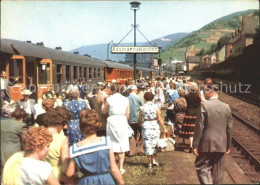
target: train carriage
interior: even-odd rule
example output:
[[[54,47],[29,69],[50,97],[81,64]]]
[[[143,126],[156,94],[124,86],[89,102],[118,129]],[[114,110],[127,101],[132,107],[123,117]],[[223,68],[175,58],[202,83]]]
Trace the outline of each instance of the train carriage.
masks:
[[[106,82],[111,83],[113,79],[114,80],[118,81],[122,84],[125,84],[125,81],[128,79],[132,79],[134,78],[134,74],[133,67],[132,67],[128,65],[123,64],[115,62],[108,61],[104,61],[105,65],[106,65],[105,70],[105,80]]]
[[[17,77],[19,77],[19,82],[10,88],[10,94],[12,99],[16,101],[22,98],[21,90],[28,87],[33,93],[33,98],[36,99],[41,98],[42,94],[49,89],[54,88],[54,91],[60,91],[70,84],[76,84],[82,78],[83,83],[88,85],[87,88],[90,89],[92,84],[94,84],[100,81],[104,81],[104,68],[106,65],[100,60],[91,58],[87,56],[82,56],[58,50],[52,49],[21,41],[6,39],[1,39],[1,70],[5,70],[7,73],[7,78],[11,81]]]
[[[114,79],[118,81],[122,84],[124,84],[126,79],[134,79],[134,74],[133,67],[127,65],[109,61],[104,61],[89,57],[49,48],[43,46],[43,44],[39,45],[28,42],[6,39],[1,39],[1,49],[0,54],[1,60],[0,71],[5,70],[7,74],[7,78],[12,81],[19,76],[19,81],[13,86],[9,87],[11,97],[15,102],[23,97],[21,93],[22,89],[30,89],[33,93],[30,97],[36,100],[41,99],[43,93],[46,91],[51,89],[60,93],[70,84],[77,84],[82,79],[86,92],[90,91],[93,84],[102,81],[110,82]],[[159,71],[156,69],[137,67],[137,79],[146,78],[154,79],[159,75]],[[169,75],[166,71],[162,72],[163,76]]]
[[[137,74],[139,75],[137,75],[139,79],[142,78],[146,78],[155,79],[159,74],[158,70],[149,68],[139,67],[137,65]]]

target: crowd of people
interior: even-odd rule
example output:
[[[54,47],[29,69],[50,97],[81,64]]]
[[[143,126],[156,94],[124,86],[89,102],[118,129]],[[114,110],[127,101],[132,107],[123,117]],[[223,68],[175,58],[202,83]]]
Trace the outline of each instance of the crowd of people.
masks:
[[[51,89],[43,94],[42,100],[37,103],[30,98],[31,92],[26,88],[22,93],[24,98],[14,103],[8,94],[1,88],[1,111],[1,172],[3,184],[94,184],[124,184],[123,175],[126,171],[124,167],[125,156],[146,155],[148,159],[148,169],[152,168],[160,164],[156,161],[157,145],[161,135],[171,135],[174,140],[177,136],[184,139],[181,144],[185,144],[186,138],[189,139],[190,152],[198,156],[195,165],[200,180],[204,184],[204,177],[200,178],[199,171],[202,177],[206,167],[210,169],[209,163],[205,168],[203,161],[213,157],[209,155],[201,155],[200,152],[219,152],[217,148],[221,148],[221,154],[229,151],[232,122],[229,107],[223,103],[217,102],[225,111],[228,118],[222,117],[222,121],[225,122],[228,134],[221,138],[224,143],[222,147],[210,145],[208,151],[206,146],[202,147],[200,141],[211,140],[211,135],[204,136],[205,120],[214,122],[216,116],[221,116],[219,111],[211,121],[210,117],[212,112],[207,103],[210,99],[217,99],[216,89],[211,79],[207,79],[202,92],[197,84],[188,77],[182,78],[174,77],[170,79],[157,77],[155,80],[143,79],[135,81],[129,78],[123,86],[118,82],[108,83],[100,82],[91,88],[91,92],[87,93],[81,84],[71,85],[60,95]],[[166,110],[165,117],[161,116],[161,110]],[[168,131],[165,125],[169,125],[171,129]],[[217,155],[221,161],[223,155]],[[221,181],[221,176],[214,174]],[[224,122],[219,127],[224,128]],[[207,127],[209,133],[213,132]],[[209,114],[204,113],[209,110]]]

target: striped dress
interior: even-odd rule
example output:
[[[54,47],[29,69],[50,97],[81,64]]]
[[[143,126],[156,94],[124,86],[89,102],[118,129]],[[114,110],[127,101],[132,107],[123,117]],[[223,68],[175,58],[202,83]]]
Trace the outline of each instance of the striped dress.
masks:
[[[200,101],[199,94],[197,93],[190,93],[185,97],[187,104],[187,110],[185,114],[182,126],[180,133],[180,137],[186,138],[193,137],[195,128],[195,124],[197,117],[201,100]]]

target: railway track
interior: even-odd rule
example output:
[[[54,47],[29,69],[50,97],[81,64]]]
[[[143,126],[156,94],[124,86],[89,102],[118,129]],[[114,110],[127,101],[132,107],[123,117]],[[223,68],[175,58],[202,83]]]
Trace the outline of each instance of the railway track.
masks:
[[[260,173],[259,175],[260,167],[260,149],[259,151],[260,145],[260,130],[241,118],[237,115],[233,113],[232,113],[234,118],[233,121],[234,121],[233,134],[232,142],[233,146],[231,155],[235,160],[247,176],[248,176],[252,183],[259,183],[260,179]]]
[[[239,93],[240,92],[232,92],[235,91],[237,91],[238,87],[233,84],[222,84],[222,82],[214,81],[213,82],[217,84],[218,84],[221,90],[221,92],[223,92],[229,95],[239,99],[246,102],[257,106],[260,107],[260,97],[251,93],[247,93],[245,89],[244,90],[238,90],[243,92]],[[229,88],[226,87],[229,86]],[[230,89],[233,89],[233,91],[232,90]],[[246,93],[243,93],[244,92]]]
[[[260,107],[260,96],[255,94],[247,93],[239,93],[231,92],[233,91],[230,89],[236,89],[240,89],[236,87],[236,88],[234,86],[232,87],[233,88],[229,89],[227,89],[227,85],[231,86],[229,85],[231,84],[223,84],[222,82],[216,81],[212,81],[217,84],[218,84],[221,90],[221,92],[223,92],[231,96],[246,102],[256,106]],[[197,82],[198,83],[203,84],[203,80],[205,79],[199,78],[194,78]]]

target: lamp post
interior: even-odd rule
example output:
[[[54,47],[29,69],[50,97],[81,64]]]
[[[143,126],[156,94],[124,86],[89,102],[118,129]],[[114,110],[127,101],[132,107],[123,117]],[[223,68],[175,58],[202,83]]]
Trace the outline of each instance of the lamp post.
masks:
[[[161,76],[160,70],[161,64],[162,66],[162,61],[160,57],[160,52],[162,48],[163,47],[158,47],[159,51],[159,57],[158,61],[159,67],[159,76]]]
[[[111,40],[107,45],[107,62],[109,59],[109,47],[110,43],[113,43],[113,40]]]
[[[134,10],[134,46],[136,46],[136,26],[137,28],[136,21],[136,10],[139,10],[140,9],[140,5],[141,3],[136,1],[132,1],[131,3],[130,1],[131,9],[132,10]],[[136,53],[134,53],[134,79],[136,82]]]

